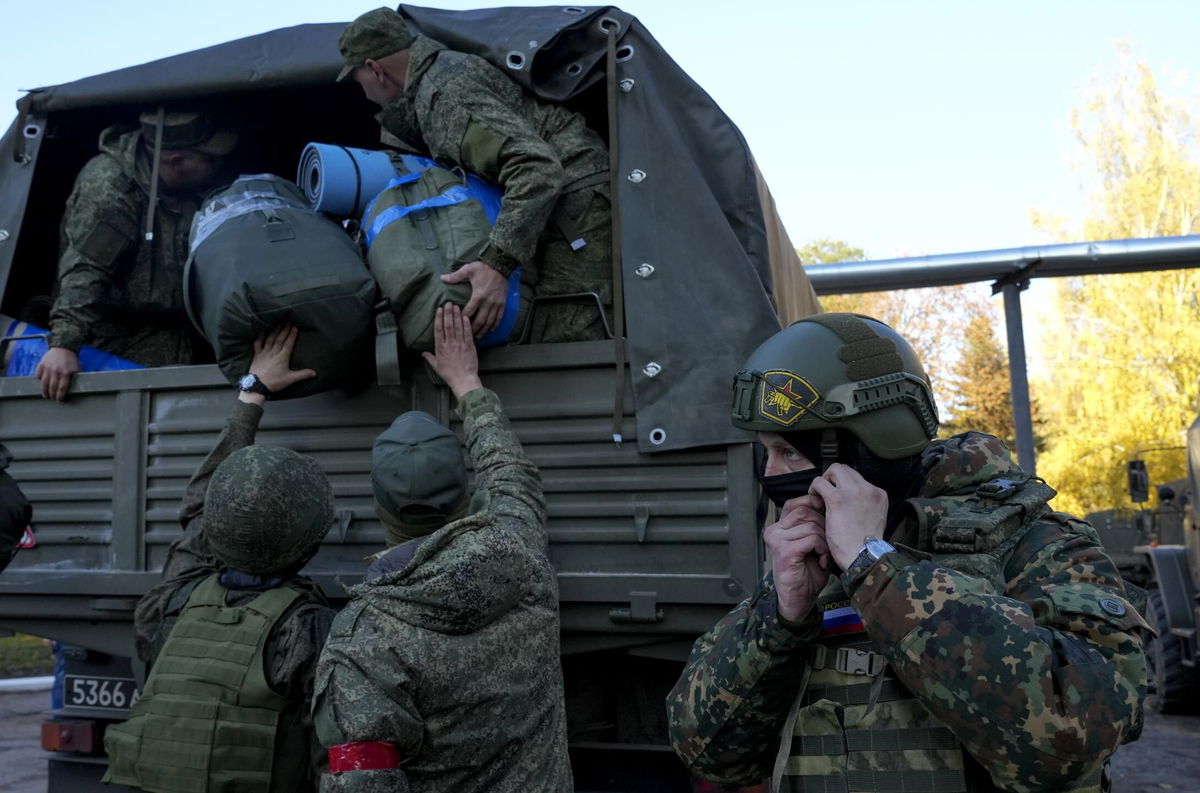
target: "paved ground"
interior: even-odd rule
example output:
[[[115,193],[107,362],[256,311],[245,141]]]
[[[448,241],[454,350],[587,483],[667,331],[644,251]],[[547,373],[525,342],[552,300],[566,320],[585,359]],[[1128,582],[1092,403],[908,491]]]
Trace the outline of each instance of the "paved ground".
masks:
[[[1200,793],[1200,716],[1162,716],[1148,707],[1145,734],[1139,742],[1121,748],[1113,758],[1114,793]],[[49,691],[23,693],[0,693],[0,791],[7,793],[46,793],[46,759],[40,747],[40,726],[49,703]]]

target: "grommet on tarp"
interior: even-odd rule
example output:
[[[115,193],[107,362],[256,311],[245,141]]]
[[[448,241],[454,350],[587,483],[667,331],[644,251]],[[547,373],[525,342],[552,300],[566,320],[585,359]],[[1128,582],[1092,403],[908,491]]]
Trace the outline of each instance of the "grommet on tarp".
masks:
[[[625,78],[619,81],[618,86],[621,91],[628,94],[633,88],[635,84],[635,80],[631,78]]]
[[[639,169],[633,169],[626,178],[632,183],[639,184],[647,178],[647,173]]]
[[[4,242],[9,238],[10,234],[7,229],[0,229],[0,242]]]
[[[614,31],[619,35],[621,31],[621,26],[619,20],[608,16],[604,16],[597,23],[600,32],[607,36],[610,29]]]
[[[635,274],[644,279],[649,278],[655,271],[655,267],[647,263],[643,263],[635,269]]]
[[[620,46],[616,52],[616,61],[619,63],[623,63],[628,61],[634,57],[635,49],[633,45],[629,44]]]
[[[572,14],[576,15],[585,13],[585,9],[581,7],[575,6],[567,6],[562,8],[563,13]]]
[[[642,372],[648,377],[652,378],[656,376],[661,372],[662,368],[658,363],[651,361],[644,366]]]
[[[521,70],[525,64],[525,55],[518,51],[510,51],[506,58],[506,64],[510,69],[517,70]]]
[[[652,445],[661,445],[665,443],[667,438],[667,432],[662,428],[653,428],[648,435],[648,439]]]
[[[583,67],[578,63],[571,63],[565,69],[566,73],[570,76],[577,76],[583,71]]]

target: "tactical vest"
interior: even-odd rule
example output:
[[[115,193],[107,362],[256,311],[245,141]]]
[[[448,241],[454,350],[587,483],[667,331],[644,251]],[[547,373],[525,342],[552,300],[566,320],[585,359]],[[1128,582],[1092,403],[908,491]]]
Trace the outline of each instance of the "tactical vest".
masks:
[[[823,617],[821,636],[813,642],[805,683],[791,713],[775,771],[775,789],[784,793],[987,793],[997,791],[986,771],[969,755],[950,729],[916,698],[894,674],[885,655],[874,651],[861,620],[851,607],[839,577],[833,576],[817,600]],[[1055,493],[1045,484],[1029,479],[998,479],[981,485],[959,502],[962,507],[942,517],[929,533],[925,505],[945,506],[947,499],[909,499],[917,513],[923,551],[931,549],[938,562],[974,575],[1001,576],[1004,560],[1035,521],[1047,512],[1046,501]],[[1101,771],[1073,789],[1073,793],[1102,793]]]
[[[226,589],[214,574],[199,584],[192,593],[153,666],[143,692],[127,722],[109,727],[104,737],[110,765],[104,781],[162,793],[272,793],[304,788],[309,768],[293,753],[300,733],[298,718],[280,718],[294,703],[271,690],[264,673],[264,645],[271,630],[303,592],[286,585],[267,590],[242,607],[225,606]]]

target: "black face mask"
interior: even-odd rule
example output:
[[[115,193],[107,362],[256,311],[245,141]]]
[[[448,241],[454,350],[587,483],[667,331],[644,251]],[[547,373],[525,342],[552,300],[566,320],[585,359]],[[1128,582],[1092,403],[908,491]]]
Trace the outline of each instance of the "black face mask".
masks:
[[[772,502],[781,509],[788,500],[808,494],[810,485],[820,474],[820,468],[815,467],[804,470],[771,476],[760,476],[760,483],[763,491]]]

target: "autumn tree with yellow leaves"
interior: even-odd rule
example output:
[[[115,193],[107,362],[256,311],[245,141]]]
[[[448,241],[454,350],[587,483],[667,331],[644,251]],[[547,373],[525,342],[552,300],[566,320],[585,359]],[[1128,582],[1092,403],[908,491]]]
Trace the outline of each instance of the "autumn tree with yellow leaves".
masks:
[[[1046,450],[1039,458],[1038,471],[1060,491],[1054,507],[1077,514],[1127,505],[1125,462],[1136,457],[1145,458],[1153,482],[1164,482],[1184,475],[1183,431],[1200,411],[1200,269],[1062,279],[1057,284],[1057,309],[1042,332],[1059,343],[1045,349],[1044,376],[1033,385],[1045,424]],[[1150,67],[1122,51],[1117,79],[1095,83],[1092,97],[1072,115],[1082,171],[1089,179],[1087,216],[1079,228],[1071,232],[1061,220],[1035,212],[1034,223],[1064,242],[1200,234],[1200,152],[1197,143],[1200,97],[1164,94]]]

